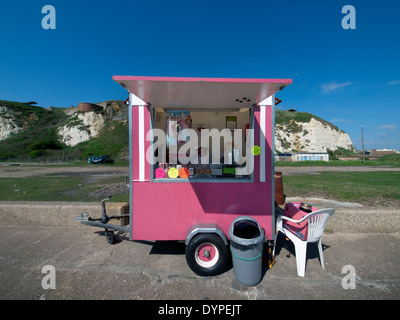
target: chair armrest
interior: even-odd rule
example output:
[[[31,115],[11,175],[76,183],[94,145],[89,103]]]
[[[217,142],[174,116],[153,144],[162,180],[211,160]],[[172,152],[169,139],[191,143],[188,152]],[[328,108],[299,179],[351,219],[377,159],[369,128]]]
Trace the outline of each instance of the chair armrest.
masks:
[[[298,220],[295,220],[289,217],[282,215],[278,216],[282,219],[290,221],[295,223],[299,223],[304,221],[304,220],[308,219],[309,216],[325,212],[335,210],[330,208],[331,209],[323,209],[309,213],[302,218]]]
[[[293,219],[289,217],[283,215],[279,217],[282,219],[290,221],[290,222],[299,223],[305,220],[310,214],[307,215],[302,218],[303,219],[297,220]]]

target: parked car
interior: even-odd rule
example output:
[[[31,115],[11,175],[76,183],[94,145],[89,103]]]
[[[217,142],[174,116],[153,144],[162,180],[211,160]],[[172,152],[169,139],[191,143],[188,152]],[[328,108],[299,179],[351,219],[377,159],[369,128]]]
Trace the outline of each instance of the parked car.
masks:
[[[107,163],[114,164],[114,159],[110,156],[103,155],[101,156],[92,156],[88,159],[88,163],[91,164],[105,164]]]

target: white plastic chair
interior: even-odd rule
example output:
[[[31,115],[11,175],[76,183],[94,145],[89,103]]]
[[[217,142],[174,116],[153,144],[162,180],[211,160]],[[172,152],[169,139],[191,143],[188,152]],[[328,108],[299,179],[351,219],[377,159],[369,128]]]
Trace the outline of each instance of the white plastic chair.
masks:
[[[281,232],[287,236],[293,243],[295,247],[295,251],[297,267],[297,272],[299,276],[304,277],[305,275],[307,244],[318,242],[318,247],[321,265],[323,269],[325,269],[321,239],[328,219],[334,214],[335,210],[333,209],[324,209],[316,211],[310,213],[299,220],[295,220],[291,218],[281,215],[276,216],[276,232],[273,251],[273,255],[275,258],[275,251],[278,233]],[[302,240],[288,229],[284,227],[283,220],[287,220],[296,223],[302,222],[307,219],[308,221],[308,232],[306,240]]]

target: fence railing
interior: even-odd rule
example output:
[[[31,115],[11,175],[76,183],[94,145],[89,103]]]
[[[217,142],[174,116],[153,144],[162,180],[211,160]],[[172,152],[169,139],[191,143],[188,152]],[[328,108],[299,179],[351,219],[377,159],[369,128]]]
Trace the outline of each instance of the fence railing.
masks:
[[[34,158],[28,157],[17,157],[9,156],[1,157],[0,155],[0,162],[19,163],[33,163],[31,164],[40,163],[63,163],[80,162],[84,162],[88,163],[88,157],[71,157],[67,156],[63,157],[64,156],[43,156]]]

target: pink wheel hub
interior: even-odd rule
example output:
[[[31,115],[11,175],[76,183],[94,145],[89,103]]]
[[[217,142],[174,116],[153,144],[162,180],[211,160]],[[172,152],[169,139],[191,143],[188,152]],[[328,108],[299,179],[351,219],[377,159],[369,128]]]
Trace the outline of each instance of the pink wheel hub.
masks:
[[[219,252],[216,246],[211,243],[204,243],[200,245],[199,245],[195,251],[195,259],[198,265],[205,268],[210,268],[212,267],[218,262],[219,258]]]

